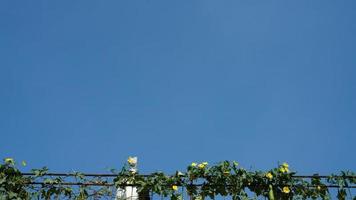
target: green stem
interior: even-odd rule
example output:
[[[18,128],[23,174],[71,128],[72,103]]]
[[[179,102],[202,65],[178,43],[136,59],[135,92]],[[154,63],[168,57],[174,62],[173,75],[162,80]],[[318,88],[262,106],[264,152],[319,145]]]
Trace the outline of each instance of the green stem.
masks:
[[[269,200],[275,200],[274,196],[273,189],[272,185],[269,185]]]

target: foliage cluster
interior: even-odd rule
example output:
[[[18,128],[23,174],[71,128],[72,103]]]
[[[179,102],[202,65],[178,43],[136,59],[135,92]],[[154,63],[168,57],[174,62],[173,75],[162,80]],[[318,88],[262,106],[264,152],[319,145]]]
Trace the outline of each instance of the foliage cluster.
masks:
[[[101,197],[111,197],[113,192],[111,188],[107,187],[98,187],[94,184],[104,184],[109,182],[101,177],[89,178],[80,173],[74,173],[74,177],[63,177],[55,176],[57,177],[48,176],[48,168],[44,167],[41,169],[32,169],[31,171],[35,176],[24,176],[16,166],[15,161],[11,158],[6,158],[2,164],[0,164],[0,200],[19,200],[42,199],[48,200],[53,199],[72,199],[76,200],[97,199]],[[69,181],[80,184],[76,187],[66,184]]]
[[[220,196],[231,196],[233,200],[242,200],[266,198],[272,200],[303,199],[331,199],[331,196],[328,185],[338,185],[336,197],[340,200],[345,200],[348,198],[356,200],[347,187],[356,184],[356,178],[355,173],[348,171],[343,171],[337,175],[333,174],[324,180],[316,174],[310,179],[306,179],[296,176],[295,172],[291,171],[288,164],[284,163],[275,168],[268,171],[250,171],[240,167],[237,162],[224,161],[212,166],[206,162],[198,163],[193,163],[187,167],[185,172],[178,171],[173,175],[168,175],[162,172],[156,172],[149,175],[142,175],[136,170],[132,170],[129,159],[129,164],[124,166],[114,179],[109,179],[101,177],[87,177],[80,173],[76,173],[71,179],[60,177],[52,177],[48,175],[48,169],[46,168],[32,170],[33,176],[25,176],[17,169],[13,159],[7,158],[0,166],[0,200],[48,199],[74,199],[78,200],[108,198],[112,198],[116,188],[124,188],[129,185],[136,185],[140,194],[155,194],[164,197],[169,197],[173,200],[182,200],[183,188],[190,197],[195,200],[202,200],[208,198],[214,199]],[[66,184],[68,181],[78,183],[76,187]],[[115,187],[108,187],[112,183]],[[103,187],[98,185],[107,185]]]
[[[155,173],[149,176],[143,176],[137,173],[132,173],[127,167],[123,169],[119,175],[115,180],[117,186],[127,183],[138,185],[139,191],[152,191],[156,194],[170,197],[174,200],[181,199],[181,193],[178,191],[179,187],[186,188],[188,194],[195,200],[204,199],[207,197],[214,199],[218,196],[231,196],[233,200],[246,199],[251,199],[251,193],[254,199],[264,197],[272,200],[279,199],[323,199],[327,200],[331,198],[328,187],[331,184],[338,186],[337,193],[337,198],[341,200],[345,200],[348,195],[352,198],[351,192],[346,190],[346,186],[356,184],[356,180],[355,173],[348,171],[339,173],[341,175],[332,175],[323,181],[316,173],[308,182],[306,179],[296,177],[296,172],[290,171],[288,163],[284,163],[277,167],[266,172],[260,171],[249,171],[240,167],[237,162],[224,161],[210,167],[207,162],[197,163],[193,163],[188,167],[185,173],[178,171],[172,177],[160,172]]]

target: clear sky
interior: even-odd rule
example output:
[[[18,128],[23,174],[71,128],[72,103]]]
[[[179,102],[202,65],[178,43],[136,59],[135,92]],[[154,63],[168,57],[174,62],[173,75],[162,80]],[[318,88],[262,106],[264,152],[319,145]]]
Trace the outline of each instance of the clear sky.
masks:
[[[0,157],[13,157],[18,160],[26,160],[28,164],[24,171],[38,167],[47,166],[53,171],[106,172],[107,167],[120,168],[129,155],[138,155],[141,172],[182,170],[193,161],[206,161],[213,163],[222,160],[237,160],[244,168],[269,169],[284,161],[301,173],[330,173],[345,169],[356,170],[356,0],[314,0],[182,0],[130,0],[24,1],[2,0],[0,7]]]

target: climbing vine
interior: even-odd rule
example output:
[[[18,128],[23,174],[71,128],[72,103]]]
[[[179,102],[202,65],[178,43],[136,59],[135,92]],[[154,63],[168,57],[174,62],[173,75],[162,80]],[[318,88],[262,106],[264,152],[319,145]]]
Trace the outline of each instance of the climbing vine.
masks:
[[[79,200],[92,199],[99,199],[103,197],[113,197],[116,188],[120,188],[125,189],[126,186],[136,186],[139,194],[155,194],[164,197],[168,197],[174,200],[179,200],[183,198],[182,193],[183,188],[190,198],[196,200],[201,200],[209,198],[214,199],[220,196],[231,196],[233,200],[246,199],[257,199],[264,198],[272,200],[297,199],[323,199],[327,200],[332,198],[332,192],[330,192],[330,187],[336,187],[335,197],[340,200],[352,199],[356,200],[349,189],[356,184],[356,177],[355,173],[348,171],[343,171],[338,174],[333,174],[327,177],[321,177],[316,174],[308,178],[297,176],[296,172],[292,171],[286,162],[273,169],[266,171],[250,171],[243,168],[236,162],[224,161],[214,165],[210,165],[206,162],[198,163],[191,163],[184,172],[178,171],[172,175],[168,175],[161,172],[156,172],[149,175],[141,175],[137,170],[133,168],[136,164],[134,159],[129,158],[127,164],[112,179],[98,176],[89,178],[81,173],[72,173],[72,177],[51,177],[48,172],[48,168],[36,169],[33,170],[30,176],[20,172],[13,159],[7,158],[0,166],[0,200],[17,199],[15,200],[32,199],[75,199]]]

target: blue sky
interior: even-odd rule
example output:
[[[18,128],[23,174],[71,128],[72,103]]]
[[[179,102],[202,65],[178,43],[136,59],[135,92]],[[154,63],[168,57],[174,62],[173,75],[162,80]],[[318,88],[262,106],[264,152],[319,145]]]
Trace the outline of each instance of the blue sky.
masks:
[[[153,0],[59,1],[18,1],[4,0],[0,4],[0,157],[13,157],[18,160],[26,160],[29,165],[25,169],[47,166],[53,171],[64,171],[105,172],[107,167],[120,168],[130,154],[139,156],[140,169],[144,172],[182,170],[193,161],[206,161],[213,163],[222,160],[237,160],[244,168],[265,169],[273,168],[280,161],[287,161],[292,168],[302,173],[329,173],[347,169],[356,170],[355,150],[356,134],[356,22],[356,2],[351,0],[340,1],[328,0],[300,0],[296,1],[274,0],[204,0],[182,1]]]

